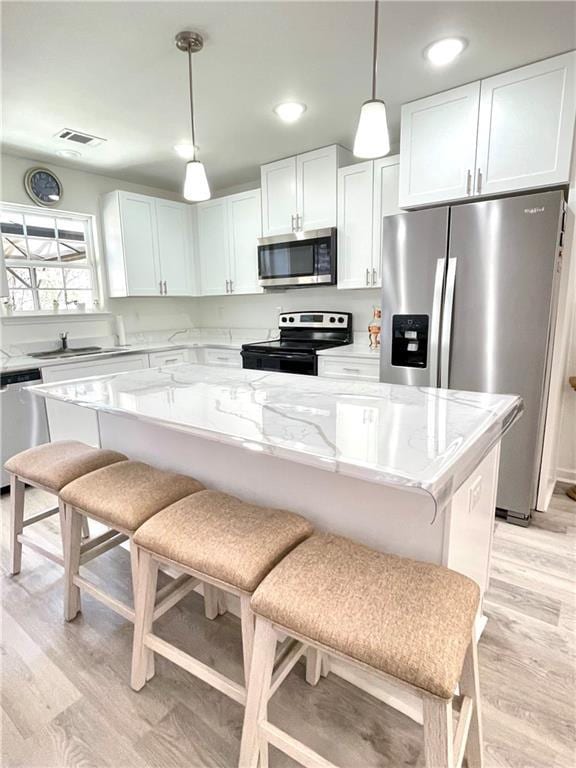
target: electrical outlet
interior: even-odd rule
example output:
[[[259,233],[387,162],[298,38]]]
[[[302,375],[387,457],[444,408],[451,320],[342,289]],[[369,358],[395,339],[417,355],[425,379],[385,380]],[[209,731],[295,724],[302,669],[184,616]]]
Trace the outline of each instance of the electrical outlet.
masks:
[[[472,512],[478,504],[480,500],[482,487],[482,478],[480,475],[475,481],[469,490],[469,512]]]

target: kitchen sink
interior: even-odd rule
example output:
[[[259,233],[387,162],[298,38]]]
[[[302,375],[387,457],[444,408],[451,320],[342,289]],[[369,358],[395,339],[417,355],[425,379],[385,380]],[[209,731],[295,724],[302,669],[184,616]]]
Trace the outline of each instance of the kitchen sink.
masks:
[[[30,356],[39,359],[54,359],[67,358],[88,355],[102,354],[120,351],[129,349],[129,346],[120,346],[108,348],[104,348],[97,346],[89,346],[85,347],[69,348],[65,350],[61,349],[43,351],[35,353],[31,353]]]

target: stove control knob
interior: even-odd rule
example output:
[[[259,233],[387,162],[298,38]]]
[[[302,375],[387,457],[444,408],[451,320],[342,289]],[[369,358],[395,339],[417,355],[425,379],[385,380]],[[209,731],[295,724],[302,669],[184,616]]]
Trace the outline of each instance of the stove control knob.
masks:
[[[339,323],[344,323],[345,320],[344,317],[339,317],[338,320]]]
[[[281,322],[285,323],[287,322],[287,318],[286,317],[282,317],[281,320]]]
[[[289,322],[292,323],[294,322],[294,317],[289,317]]]
[[[329,318],[329,322],[331,323],[335,323],[336,322],[336,318],[332,316]]]

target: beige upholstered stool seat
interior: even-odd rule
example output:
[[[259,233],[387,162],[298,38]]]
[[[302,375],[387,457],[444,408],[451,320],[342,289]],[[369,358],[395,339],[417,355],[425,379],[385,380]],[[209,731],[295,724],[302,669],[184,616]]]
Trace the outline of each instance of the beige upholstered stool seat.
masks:
[[[40,485],[57,493],[67,484],[86,474],[107,466],[127,460],[126,456],[115,451],[96,448],[77,441],[59,441],[38,446],[19,453],[9,459],[5,464],[5,470],[32,483]]]
[[[134,537],[134,542],[140,547],[162,557],[226,583],[246,592],[252,592],[268,572],[294,547],[311,535],[313,528],[305,518],[291,512],[254,505],[224,493],[205,490],[181,500],[164,509],[139,528]]]
[[[139,461],[126,461],[97,470],[77,479],[65,486],[61,491],[61,498],[65,503],[102,521],[116,529],[132,532],[160,510],[182,498],[203,489],[203,485],[191,477],[159,469]]]
[[[262,582],[252,597],[251,607],[254,612],[291,631],[437,696],[450,699],[459,680],[479,602],[479,588],[471,579],[444,567],[380,553],[347,539],[331,535],[315,535],[293,550]]]

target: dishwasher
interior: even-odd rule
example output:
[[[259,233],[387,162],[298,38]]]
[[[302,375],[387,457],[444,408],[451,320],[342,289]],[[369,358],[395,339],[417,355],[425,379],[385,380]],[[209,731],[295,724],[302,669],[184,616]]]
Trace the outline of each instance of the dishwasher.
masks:
[[[22,371],[0,373],[0,403],[2,475],[1,479],[2,493],[9,488],[9,476],[3,468],[5,461],[16,453],[49,441],[48,425],[44,398],[35,396],[24,389],[29,385],[42,383],[42,375],[39,368]]]

